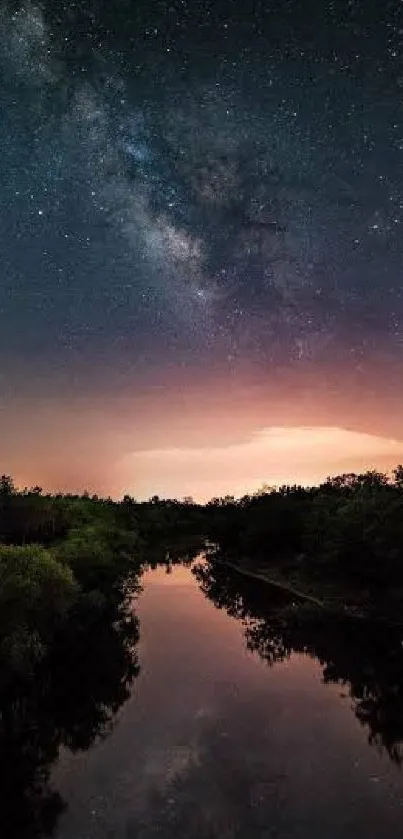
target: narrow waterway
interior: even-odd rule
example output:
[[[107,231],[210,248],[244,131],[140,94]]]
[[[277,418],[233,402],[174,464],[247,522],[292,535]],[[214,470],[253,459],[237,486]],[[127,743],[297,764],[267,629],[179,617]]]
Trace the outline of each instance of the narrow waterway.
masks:
[[[232,596],[228,589],[228,576],[202,588],[191,569],[176,565],[169,574],[163,566],[146,572],[143,580],[144,590],[134,607],[140,619],[139,676],[134,682],[130,698],[121,709],[110,734],[83,753],[62,752],[51,780],[67,805],[56,826],[56,839],[150,839],[154,837],[181,839],[297,837],[312,839],[391,837],[400,834],[403,812],[403,780],[399,767],[379,741],[370,745],[368,724],[359,722],[348,684],[323,683],[324,667],[312,653],[287,651],[264,658],[256,638],[267,628],[261,613],[253,620],[244,605],[254,598],[253,585],[243,598],[242,581],[236,580]],[[265,592],[266,608],[270,612],[270,596]],[[280,650],[280,640],[273,639],[274,649]]]

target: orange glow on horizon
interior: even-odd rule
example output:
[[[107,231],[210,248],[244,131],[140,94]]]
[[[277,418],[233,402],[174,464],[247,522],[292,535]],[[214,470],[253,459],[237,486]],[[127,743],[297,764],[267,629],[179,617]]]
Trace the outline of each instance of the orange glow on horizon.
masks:
[[[391,379],[374,372],[372,379],[360,384],[346,372],[325,375],[310,368],[302,372],[288,370],[268,376],[251,371],[239,376],[209,375],[191,381],[177,373],[171,378],[133,384],[132,391],[119,394],[107,391],[78,396],[29,396],[3,402],[0,447],[1,471],[12,475],[18,486],[41,485],[46,491],[81,492],[86,489],[104,496],[121,497],[127,492],[140,499],[157,494],[163,497],[183,497],[188,494],[201,501],[223,493],[238,496],[257,490],[264,482],[273,485],[288,483],[316,484],[331,475],[374,468],[387,472],[403,460],[403,392]]]
[[[120,467],[132,494],[140,499],[156,494],[162,497],[181,497],[191,494],[196,501],[204,502],[215,496],[233,495],[237,497],[257,491],[264,483],[276,486],[291,484],[313,485],[322,482],[327,476],[348,472],[361,472],[373,467],[388,472],[403,459],[403,442],[335,427],[304,427],[288,428],[272,427],[260,431],[240,443],[208,448],[168,448],[138,452],[126,458]],[[130,474],[136,475],[135,481],[130,484]]]

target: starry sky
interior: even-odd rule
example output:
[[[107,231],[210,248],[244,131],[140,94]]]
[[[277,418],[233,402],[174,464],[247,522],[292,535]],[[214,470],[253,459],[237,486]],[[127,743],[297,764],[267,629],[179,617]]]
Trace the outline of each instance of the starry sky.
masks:
[[[57,2],[3,2],[0,12],[0,256],[0,470],[12,473],[19,484],[41,483],[45,488],[118,494],[209,497],[227,492],[242,494],[265,482],[310,481],[353,468],[388,468],[403,459],[403,7],[401,2],[286,0],[147,0],[78,0],[64,5]]]

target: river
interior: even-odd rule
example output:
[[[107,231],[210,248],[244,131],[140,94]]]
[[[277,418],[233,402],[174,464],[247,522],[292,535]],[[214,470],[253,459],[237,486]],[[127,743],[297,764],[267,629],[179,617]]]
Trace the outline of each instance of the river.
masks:
[[[131,685],[129,698],[118,709],[107,737],[97,738],[87,750],[62,747],[49,780],[66,805],[53,828],[56,839],[245,839],[352,839],[400,836],[403,813],[403,790],[398,737],[402,711],[400,640],[392,663],[378,649],[373,660],[366,647],[357,655],[357,633],[348,641],[345,630],[326,629],[323,633],[310,629],[301,641],[301,629],[278,631],[271,621],[284,595],[227,571],[199,570],[197,578],[191,567],[175,565],[168,574],[165,566],[147,570],[142,580],[143,590],[133,603],[140,622],[140,637],[137,653],[140,670]]]
[[[119,713],[110,735],[86,751],[73,755],[65,749],[53,773],[52,782],[68,805],[56,828],[56,839],[123,839],[235,837],[250,839],[268,837],[334,838],[389,837],[399,834],[403,813],[403,791],[401,770],[388,752],[368,743],[369,728],[358,721],[348,686],[323,681],[323,665],[311,653],[294,651],[270,665],[256,650],[247,648],[245,630],[253,631],[254,622],[247,616],[229,616],[227,609],[236,614],[246,583],[237,579],[232,608],[227,591],[215,603],[203,593],[191,569],[177,565],[169,574],[164,566],[144,573],[143,590],[135,607],[140,620],[139,660],[141,669],[131,695]],[[263,595],[249,584],[249,600]]]

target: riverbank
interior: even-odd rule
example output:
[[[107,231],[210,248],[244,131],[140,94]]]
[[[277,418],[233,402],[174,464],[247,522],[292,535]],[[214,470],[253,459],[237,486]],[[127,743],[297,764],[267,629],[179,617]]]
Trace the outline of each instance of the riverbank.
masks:
[[[340,616],[366,620],[378,620],[393,625],[402,625],[403,621],[401,617],[400,600],[389,604],[383,600],[377,603],[370,599],[366,592],[353,592],[332,581],[308,580],[300,574],[294,573],[288,577],[276,568],[271,567],[269,572],[266,568],[258,567],[253,569],[245,562],[239,561],[235,563],[221,558],[212,560],[246,577],[267,585],[275,587],[289,594],[300,604],[309,604],[323,613],[339,614]]]
[[[320,608],[326,608],[325,603],[321,600],[291,586],[284,581],[281,581],[270,576],[263,572],[255,572],[241,565],[222,560],[218,560],[219,563],[247,577],[263,582],[281,589],[294,596],[298,600],[306,602],[310,602]]]

